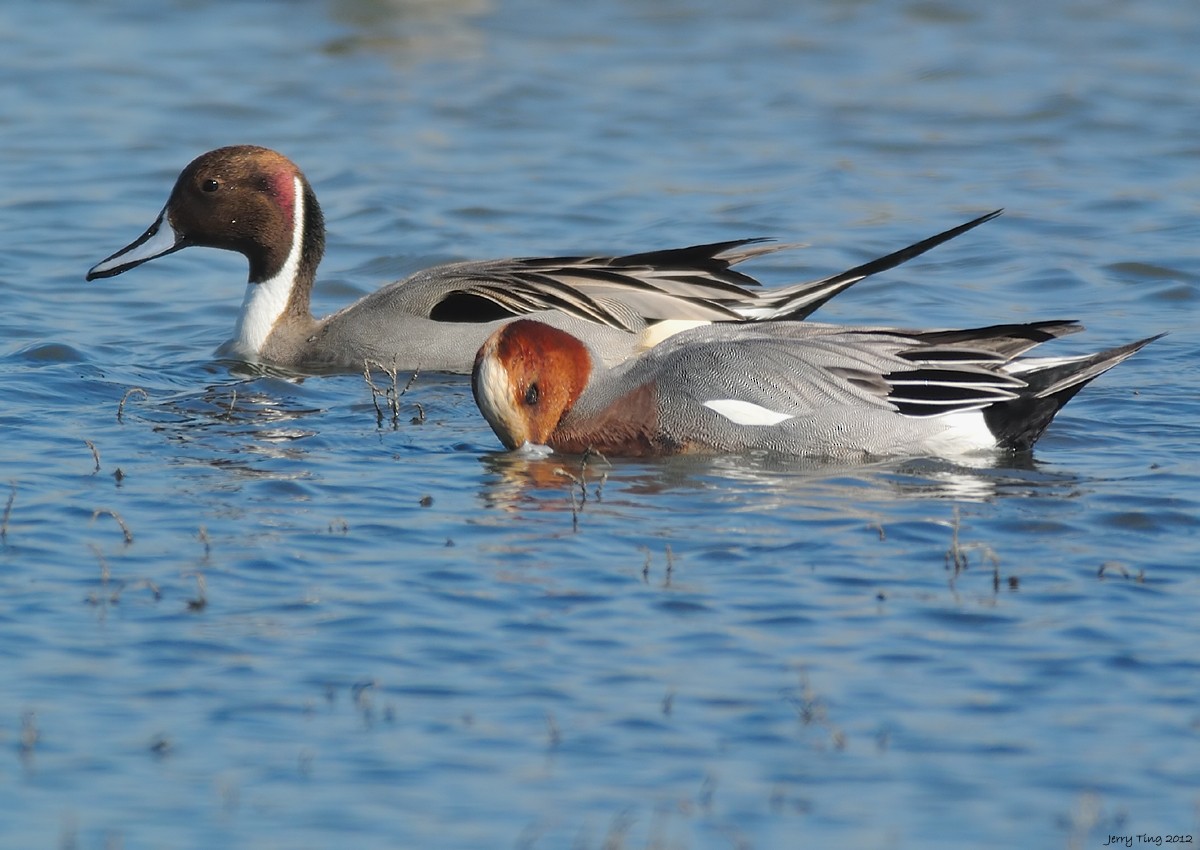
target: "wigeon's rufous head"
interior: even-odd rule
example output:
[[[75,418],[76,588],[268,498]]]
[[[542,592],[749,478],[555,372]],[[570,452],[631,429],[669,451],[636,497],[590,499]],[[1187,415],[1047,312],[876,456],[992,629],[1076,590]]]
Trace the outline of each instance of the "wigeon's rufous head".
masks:
[[[593,362],[585,345],[572,335],[542,323],[530,320],[517,320],[502,327],[488,339],[477,354],[472,374],[472,388],[478,406],[496,434],[507,448],[513,449],[526,444],[547,445],[562,419],[582,393],[588,382]]]

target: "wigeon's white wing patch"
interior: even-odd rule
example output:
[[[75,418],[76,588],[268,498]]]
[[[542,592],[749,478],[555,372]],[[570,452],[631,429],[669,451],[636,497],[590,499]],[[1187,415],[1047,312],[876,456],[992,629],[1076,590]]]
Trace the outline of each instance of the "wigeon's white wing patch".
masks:
[[[754,426],[769,426],[778,424],[789,419],[794,418],[794,414],[784,413],[777,411],[746,401],[731,399],[718,399],[703,402],[703,406],[712,410],[734,423],[739,425]]]

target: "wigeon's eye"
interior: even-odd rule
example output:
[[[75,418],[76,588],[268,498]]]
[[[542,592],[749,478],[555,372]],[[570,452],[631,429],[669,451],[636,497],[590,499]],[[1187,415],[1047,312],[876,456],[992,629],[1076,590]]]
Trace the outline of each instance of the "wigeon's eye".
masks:
[[[220,185],[218,181],[214,179],[209,179],[204,181],[201,185],[202,190],[206,192],[213,192],[217,191]]]
[[[524,398],[524,404],[531,406],[536,406],[540,399],[540,391],[537,383],[531,383],[526,390]]]

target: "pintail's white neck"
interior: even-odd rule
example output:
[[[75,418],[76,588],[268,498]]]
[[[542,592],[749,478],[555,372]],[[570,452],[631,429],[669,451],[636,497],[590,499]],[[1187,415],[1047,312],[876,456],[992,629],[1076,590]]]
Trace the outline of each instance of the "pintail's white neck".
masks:
[[[292,242],[287,258],[277,274],[264,281],[248,283],[240,313],[236,324],[233,338],[221,350],[245,360],[257,360],[285,309],[295,286],[303,245],[305,222],[305,206],[303,186],[298,175],[294,180],[294,198]]]

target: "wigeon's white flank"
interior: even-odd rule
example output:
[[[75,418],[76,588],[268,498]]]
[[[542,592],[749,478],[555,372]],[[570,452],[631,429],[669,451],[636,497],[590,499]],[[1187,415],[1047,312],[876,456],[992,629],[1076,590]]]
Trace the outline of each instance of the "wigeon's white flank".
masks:
[[[498,327],[515,318],[530,317],[561,328],[584,340],[606,364],[614,365],[691,323],[802,318],[857,281],[900,264],[1000,214],[991,213],[844,272],[810,282],[756,291],[757,280],[732,268],[740,262],[787,247],[749,239],[629,255],[508,259],[440,265],[386,286],[319,321],[311,315],[310,298],[325,241],[324,219],[313,189],[298,167],[283,155],[262,147],[234,146],[206,152],[183,169],[162,212],[142,236],[89,270],[87,280],[114,276],[154,259],[190,246],[219,248],[243,253],[249,264],[248,286],[233,337],[218,349],[218,355],[303,372],[359,372],[367,361],[400,370],[470,372],[473,354]]]
[[[479,408],[506,448],[538,443],[569,454],[595,450],[613,457],[758,451],[834,459],[898,456],[954,456],[987,451],[1030,449],[1056,414],[1083,386],[1158,337],[1152,337],[1084,356],[1028,359],[1020,355],[1040,344],[1083,328],[1074,321],[1049,321],[959,330],[902,330],[777,321],[714,325],[683,332],[613,368],[605,366],[581,340],[561,330],[530,320],[517,320],[496,331],[478,351],[471,382]]]

